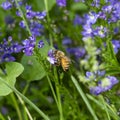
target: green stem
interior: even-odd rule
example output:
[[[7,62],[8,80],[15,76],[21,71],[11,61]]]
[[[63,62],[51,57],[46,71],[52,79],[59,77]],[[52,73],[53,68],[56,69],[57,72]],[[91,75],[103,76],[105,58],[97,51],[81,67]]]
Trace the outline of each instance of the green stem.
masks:
[[[21,16],[25,23],[26,28],[29,33],[29,35],[32,35],[28,26],[27,22],[21,9],[18,3],[18,0],[15,0],[15,2],[19,11]]]
[[[22,120],[22,117],[21,112],[18,105],[16,101],[15,95],[12,93],[10,95],[14,104],[13,105],[15,106],[19,119],[20,120]]]
[[[44,0],[45,7],[47,15],[47,18],[48,28],[50,41],[50,44],[53,48],[53,43],[51,34],[50,27],[50,19],[48,7],[48,3],[47,0]]]
[[[107,109],[105,101],[102,95],[100,97],[102,101],[107,115],[108,119],[109,120],[111,120]]]
[[[0,120],[5,120],[4,116],[0,113]]]
[[[17,94],[16,94],[19,100],[23,106],[30,120],[33,120],[31,115],[29,111],[25,105],[25,104],[21,97]]]
[[[49,84],[54,97],[55,101],[57,105],[57,107],[59,107],[56,95],[55,94],[51,81],[48,75],[47,76],[48,82]]]
[[[59,86],[59,81],[56,68],[54,68],[55,80],[56,78],[55,83],[56,90],[58,102],[60,117],[60,120],[64,120],[62,108],[61,98]]]
[[[26,97],[22,94],[15,88],[9,85],[6,81],[1,78],[0,79],[1,83],[2,82],[7,86],[13,91],[17,94],[27,103],[37,112],[46,120],[50,120],[50,118],[46,115],[44,114],[46,113],[44,113],[34,104]]]
[[[74,84],[76,88],[81,96],[85,103],[88,108],[88,109],[93,117],[95,119],[93,120],[98,120],[98,119],[93,110],[86,96],[82,90],[79,84],[76,79],[72,76],[71,77],[72,81]]]
[[[29,82],[28,81],[22,93],[24,95],[25,95],[27,91],[29,86]]]

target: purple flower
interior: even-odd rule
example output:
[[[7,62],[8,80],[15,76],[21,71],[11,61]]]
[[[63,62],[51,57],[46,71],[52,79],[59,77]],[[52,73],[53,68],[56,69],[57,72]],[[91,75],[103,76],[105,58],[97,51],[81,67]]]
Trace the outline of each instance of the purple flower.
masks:
[[[107,18],[105,13],[103,12],[105,11],[101,11],[98,13],[99,17],[100,18],[106,20]]]
[[[100,36],[98,37],[104,38],[106,35],[108,30],[104,27],[102,26],[98,27],[96,27],[94,31],[93,30],[93,34],[96,36]]]
[[[36,12],[35,17],[38,19],[44,19],[44,18],[46,15],[46,11],[42,11],[44,12]]]
[[[28,5],[26,5],[26,10],[32,10],[32,6]]]
[[[67,48],[67,52],[71,55],[75,56],[77,59],[83,57],[85,54],[85,49],[80,47],[75,47],[77,48]]]
[[[1,6],[4,10],[8,10],[12,8],[12,4],[8,1],[4,2],[1,4]]]
[[[21,22],[20,20],[19,26],[22,28],[26,28],[25,23],[23,20]]]
[[[35,17],[36,13],[35,12],[31,10],[27,10],[26,13],[26,17],[29,19],[31,19]]]
[[[74,25],[83,25],[84,23],[84,19],[78,15],[76,15],[74,21]]]
[[[90,12],[90,13],[85,15],[84,17],[86,17],[83,19],[86,19],[86,24],[89,24],[87,25],[91,24],[95,24],[99,16],[99,14],[97,14],[94,12]]]
[[[9,112],[7,108],[8,107],[2,106],[1,108],[1,112],[3,115],[7,115]]]
[[[102,71],[98,70],[97,73],[98,76],[104,76],[105,75],[105,71],[104,70]]]
[[[15,59],[11,54],[7,53],[6,54],[2,54],[4,55],[2,56],[0,62],[6,62],[15,61]]]
[[[115,55],[117,53],[120,48],[120,41],[116,40],[112,40],[112,44],[114,49]]]
[[[33,11],[31,6],[26,6],[26,16],[28,19],[32,19],[35,18],[39,19],[39,20],[44,18],[46,16],[46,12],[45,11],[41,12],[37,12]]]
[[[13,17],[11,15],[7,15],[6,17],[5,15],[5,23],[8,25],[14,25],[14,21],[15,21]]]
[[[107,77],[110,81],[111,86],[113,86],[119,82],[116,77],[112,76],[109,76]]]
[[[0,43],[0,63],[4,62],[15,61],[15,58],[11,55],[14,53],[18,53],[22,51],[23,47],[22,45],[18,43],[13,41],[11,36],[9,36],[8,39],[3,39],[3,42]]]
[[[109,5],[107,6],[103,6],[102,11],[106,12],[107,13],[111,13],[112,9],[113,9],[113,5]]]
[[[21,15],[20,11],[17,10],[16,13],[17,16],[21,17]]]
[[[62,42],[63,45],[68,45],[72,44],[72,40],[70,38],[66,37],[65,37]]]
[[[50,63],[54,65],[57,61],[55,58],[54,54],[54,50],[52,49],[51,48],[48,52],[48,58],[47,58]]]
[[[13,43],[11,47],[11,49],[13,53],[17,53],[21,52],[21,51],[23,48],[23,46],[17,43]]]
[[[38,44],[38,48],[42,48],[44,45],[44,44],[43,40],[40,40]]]
[[[57,5],[60,6],[65,7],[66,5],[66,0],[56,0]]]
[[[99,95],[102,91],[102,87],[101,86],[97,86],[95,87],[91,87],[90,89],[90,93],[95,95]]]
[[[23,41],[23,49],[24,47],[23,51],[27,56],[31,56],[33,54],[34,46],[35,48],[36,38],[34,36],[30,36],[32,37],[28,37],[30,38]]]
[[[86,75],[86,77],[89,78],[94,75],[92,72],[88,72],[87,70]]]
[[[33,36],[40,36],[42,33],[44,29],[43,24],[42,26],[39,22],[35,21],[31,21],[30,24],[30,29],[32,33]]]
[[[82,26],[84,27],[83,28],[82,35],[86,37],[92,37],[93,35],[92,31],[93,33],[93,30],[91,26],[92,25],[86,24]]]

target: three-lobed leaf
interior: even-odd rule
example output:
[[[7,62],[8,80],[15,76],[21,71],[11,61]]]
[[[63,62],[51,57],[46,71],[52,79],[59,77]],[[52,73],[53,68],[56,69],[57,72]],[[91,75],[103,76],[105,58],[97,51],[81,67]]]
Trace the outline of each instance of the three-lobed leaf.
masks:
[[[25,54],[22,58],[21,63],[22,63],[24,67],[24,71],[21,76],[23,78],[26,80],[31,81],[38,80],[42,79],[45,75],[45,71],[38,61],[36,59],[34,56],[25,56]]]
[[[6,74],[2,73],[2,72],[1,70],[0,75],[1,79],[5,80],[10,86],[14,87],[16,81],[16,77],[17,77],[22,73],[24,69],[22,65],[20,63],[14,62],[9,62],[7,63],[6,64]],[[5,96],[12,92],[12,90],[2,82],[0,80],[0,96]]]

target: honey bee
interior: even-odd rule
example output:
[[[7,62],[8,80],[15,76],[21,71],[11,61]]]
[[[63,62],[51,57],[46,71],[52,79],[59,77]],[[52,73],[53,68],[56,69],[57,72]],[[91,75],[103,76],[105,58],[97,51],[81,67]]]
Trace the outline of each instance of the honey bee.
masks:
[[[68,70],[70,65],[71,61],[65,54],[64,52],[57,50],[54,51],[54,56],[56,60],[56,64],[54,65],[58,66],[62,66],[63,70],[66,71]]]

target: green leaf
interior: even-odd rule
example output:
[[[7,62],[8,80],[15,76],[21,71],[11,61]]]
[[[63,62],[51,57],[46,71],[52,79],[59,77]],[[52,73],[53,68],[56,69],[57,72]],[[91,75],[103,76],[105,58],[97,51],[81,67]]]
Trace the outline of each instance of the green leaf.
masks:
[[[44,0],[36,0],[36,5],[38,6],[39,10],[44,11],[45,9],[45,7]],[[56,3],[56,0],[47,0],[48,8],[48,10],[49,12]]]
[[[112,66],[117,67],[119,66],[119,64],[115,55],[112,43],[110,43],[112,42],[108,40],[106,44],[107,46],[106,45],[107,49],[103,55],[103,56],[105,60],[106,66],[108,66],[108,65],[112,67]]]
[[[88,7],[83,3],[79,2],[78,3],[74,3],[71,7],[72,11],[87,11]]]
[[[39,80],[43,78],[45,75],[45,71],[38,61],[37,61],[35,57],[31,56],[25,56],[25,54],[22,58],[21,62],[23,65],[25,70],[24,71],[21,76],[23,76],[21,77],[29,81]]]
[[[107,48],[110,55],[111,59],[115,59],[116,61],[116,57],[114,51],[113,46],[111,42],[112,41],[107,41]]]
[[[4,79],[10,86],[14,87],[16,81],[16,77],[17,77],[22,73],[24,69],[22,65],[16,62],[8,62],[10,63],[6,63],[6,74],[1,74],[3,75],[0,74],[2,79]],[[12,91],[9,87],[4,84],[5,83],[0,82],[0,96],[5,96],[12,92]]]

